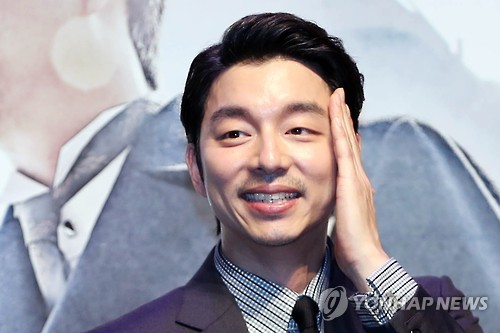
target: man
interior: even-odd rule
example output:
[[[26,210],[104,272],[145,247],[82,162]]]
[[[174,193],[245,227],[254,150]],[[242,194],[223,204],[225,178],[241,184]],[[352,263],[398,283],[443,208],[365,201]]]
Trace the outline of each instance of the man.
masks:
[[[89,329],[128,311],[185,282],[211,246],[210,237],[213,227],[204,223],[209,207],[190,189],[188,173],[181,168],[184,153],[182,136],[178,134],[178,116],[172,111],[174,103],[158,114],[158,107],[146,97],[155,86],[154,63],[158,26],[163,8],[163,1],[103,1],[69,0],[53,5],[36,1],[22,2],[1,1],[0,20],[0,145],[16,166],[2,195],[2,202],[7,208],[1,211],[0,232],[0,332],[65,332]],[[28,223],[49,206],[30,208],[31,202],[53,196],[58,198],[57,209],[48,212],[59,216],[48,240],[35,233]],[[88,170],[96,174],[83,181],[78,178]],[[206,241],[202,244],[193,241],[195,233]],[[77,188],[67,179],[81,181]],[[43,253],[42,246],[54,255]],[[48,264],[39,258],[54,260]],[[49,230],[43,223],[38,229]],[[97,164],[103,168],[92,170]],[[104,292],[114,295],[103,297]],[[194,221],[186,225],[185,220]]]
[[[482,332],[471,312],[463,310],[447,311],[433,307],[409,307],[408,304],[421,304],[432,292],[433,297],[462,295],[447,278],[411,278],[398,263],[385,252],[380,242],[376,222],[372,188],[361,163],[361,140],[357,132],[359,114],[363,101],[362,76],[338,39],[330,36],[317,25],[289,14],[278,13],[247,16],[234,23],[225,33],[221,42],[200,53],[193,61],[187,80],[181,108],[181,117],[189,143],[186,152],[186,161],[195,190],[207,198],[220,226],[220,241],[188,284],[92,332],[319,332]],[[332,240],[327,237],[327,223],[333,213],[336,219]],[[351,307],[341,301],[349,296]]]

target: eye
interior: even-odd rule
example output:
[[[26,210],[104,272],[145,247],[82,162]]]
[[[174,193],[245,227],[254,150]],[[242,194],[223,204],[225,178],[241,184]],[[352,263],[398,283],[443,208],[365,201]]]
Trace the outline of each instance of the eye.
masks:
[[[235,130],[224,133],[221,137],[219,138],[223,140],[226,139],[236,139],[247,135],[244,132],[236,130]]]
[[[298,128],[294,128],[286,132],[286,134],[298,135],[309,134],[312,132],[308,130],[308,129],[300,127],[296,127]]]

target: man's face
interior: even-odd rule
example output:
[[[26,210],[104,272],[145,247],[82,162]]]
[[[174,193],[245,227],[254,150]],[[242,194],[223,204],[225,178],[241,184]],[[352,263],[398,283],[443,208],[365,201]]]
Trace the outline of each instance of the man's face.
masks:
[[[277,246],[289,244],[301,237],[309,237],[313,242],[325,236],[328,218],[334,206],[336,163],[333,153],[328,107],[331,92],[327,85],[317,74],[296,61],[275,58],[260,64],[241,64],[231,67],[214,82],[207,99],[200,135],[201,162],[203,170],[203,182],[196,164],[192,146],[188,148],[187,159],[195,186],[199,193],[207,196],[217,217],[220,221],[223,246],[230,243],[234,246],[255,245]]]

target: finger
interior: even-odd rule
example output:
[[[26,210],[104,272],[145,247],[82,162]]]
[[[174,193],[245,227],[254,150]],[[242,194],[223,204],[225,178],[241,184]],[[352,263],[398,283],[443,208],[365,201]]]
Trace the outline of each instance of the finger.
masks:
[[[362,151],[362,138],[359,133],[358,131],[356,134],[356,139],[358,143],[360,152]]]
[[[338,166],[339,170],[339,175],[342,176],[355,177],[360,180],[367,186],[371,188],[372,195],[374,191],[363,167],[361,153],[361,141],[358,133],[354,131],[353,121],[351,115],[348,105],[345,102],[345,97],[343,89],[339,89],[335,97],[338,99],[339,108],[341,109],[338,114],[342,116],[342,120],[344,135],[346,136],[348,144],[348,150],[346,155],[344,155],[346,159],[351,159],[353,160]]]
[[[334,91],[330,98],[330,102],[329,106],[333,144],[334,149],[337,160],[339,176],[346,177],[355,176],[355,157],[349,137],[345,122],[345,110],[342,106],[342,89],[340,88]]]
[[[356,136],[354,129],[353,121],[351,115],[350,110],[348,106],[345,102],[345,92],[342,88],[339,92],[340,103],[343,110],[342,112],[345,128],[349,143],[355,157],[357,163],[360,164],[361,162],[360,147],[359,142]]]
[[[344,114],[344,118],[346,130],[350,145],[354,155],[357,165],[361,165],[361,149],[359,137],[359,134],[355,132],[353,122],[350,111],[349,107],[348,107],[343,100],[342,106],[343,105],[345,110]]]
[[[352,166],[356,174],[359,176],[360,167],[359,162],[359,149],[355,135],[354,131],[353,124],[349,109],[345,102],[345,93],[343,89],[339,89],[339,93],[337,97],[340,105],[342,118],[343,122],[343,128],[345,135],[347,139],[349,152],[349,158],[352,158],[353,160]]]

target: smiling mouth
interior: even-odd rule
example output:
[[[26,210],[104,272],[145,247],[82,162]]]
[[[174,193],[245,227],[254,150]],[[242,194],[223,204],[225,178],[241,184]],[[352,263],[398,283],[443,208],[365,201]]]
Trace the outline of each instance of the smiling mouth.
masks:
[[[278,193],[274,193],[270,194],[266,193],[246,193],[242,195],[243,199],[250,202],[255,202],[271,204],[277,204],[286,202],[290,200],[296,199],[300,197],[300,193],[295,192],[291,193],[287,192],[280,192]]]

